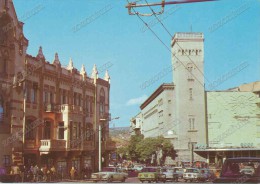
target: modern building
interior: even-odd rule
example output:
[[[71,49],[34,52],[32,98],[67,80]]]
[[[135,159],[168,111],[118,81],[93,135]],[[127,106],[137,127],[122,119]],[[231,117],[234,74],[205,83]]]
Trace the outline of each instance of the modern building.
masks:
[[[207,106],[208,138],[208,145],[196,145],[195,152],[207,159],[209,163],[216,163],[221,164],[227,158],[234,157],[247,156],[260,157],[260,86],[260,82],[252,82],[252,83],[241,85],[241,86],[224,91],[211,91],[207,92]]]
[[[142,130],[142,134],[146,137],[163,136],[170,139],[173,143],[174,147],[178,154],[176,161],[206,161],[209,163],[222,163],[224,159],[231,157],[242,156],[260,156],[260,146],[259,142],[260,128],[259,124],[260,120],[260,82],[254,82],[230,89],[221,91],[205,91],[204,84],[204,37],[202,33],[176,33],[173,38],[171,43],[172,49],[173,84],[171,90],[167,90],[167,95],[158,96],[163,91],[165,83],[162,85],[140,106],[141,112],[131,120],[133,126],[137,120],[142,122],[140,126],[134,130]],[[162,109],[159,108],[161,103]]]
[[[74,67],[72,59],[70,59],[67,67],[62,67],[57,52],[52,62],[47,61],[43,53],[43,49],[40,46],[37,56],[32,56],[26,53],[29,42],[25,37],[23,33],[23,28],[24,24],[18,20],[13,3],[13,1],[0,1],[0,101],[0,137],[1,141],[0,148],[1,166],[10,166],[11,164],[26,165],[46,165],[50,167],[53,165],[58,169],[66,171],[74,166],[78,169],[88,166],[95,170],[98,168],[98,127],[101,123],[102,131],[102,156],[107,162],[109,153],[114,149],[114,144],[109,138],[109,115],[110,78],[108,72],[106,71],[104,78],[99,78],[96,64],[92,70],[92,74],[88,76],[83,64],[80,71]]]

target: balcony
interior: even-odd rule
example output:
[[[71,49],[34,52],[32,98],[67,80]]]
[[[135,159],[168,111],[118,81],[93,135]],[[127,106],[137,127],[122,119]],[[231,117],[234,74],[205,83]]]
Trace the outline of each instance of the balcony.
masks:
[[[66,149],[66,140],[41,140],[40,152],[44,152],[57,151],[65,151]]]
[[[85,141],[84,144],[84,148],[83,146],[84,151],[93,151],[95,149],[94,142],[95,141]]]
[[[57,109],[56,109],[54,104],[45,104],[45,112],[56,112]]]
[[[67,112],[72,113],[82,114],[83,112],[83,108],[80,106],[66,104],[62,104],[61,106],[60,104],[60,112],[65,113]]]

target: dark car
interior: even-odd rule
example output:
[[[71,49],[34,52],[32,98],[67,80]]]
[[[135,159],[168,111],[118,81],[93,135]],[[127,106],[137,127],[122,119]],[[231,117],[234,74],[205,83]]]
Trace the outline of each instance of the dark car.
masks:
[[[260,183],[260,158],[250,157],[242,157],[240,158],[232,158],[226,159],[222,168],[221,172],[220,177],[214,180],[213,183]]]

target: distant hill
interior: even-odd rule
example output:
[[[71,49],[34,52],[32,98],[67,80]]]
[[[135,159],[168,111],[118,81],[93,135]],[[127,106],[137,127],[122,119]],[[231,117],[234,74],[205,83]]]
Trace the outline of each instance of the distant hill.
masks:
[[[116,142],[116,147],[119,148],[117,147],[122,147],[123,145],[123,147],[127,146],[130,139],[130,127],[117,127],[113,128],[110,128],[109,130],[109,134],[112,139],[112,140]]]

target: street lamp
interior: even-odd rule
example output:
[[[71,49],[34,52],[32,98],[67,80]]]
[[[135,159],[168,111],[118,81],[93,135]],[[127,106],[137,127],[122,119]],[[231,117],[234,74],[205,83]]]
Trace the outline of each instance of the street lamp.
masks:
[[[102,161],[101,152],[101,134],[102,128],[100,123],[99,124],[99,141],[98,139],[99,145],[99,171],[100,173],[102,169],[101,166]],[[106,119],[100,119],[100,122],[102,121],[107,121],[107,120],[111,121],[115,119],[119,119],[121,117],[114,117],[116,118]]]

